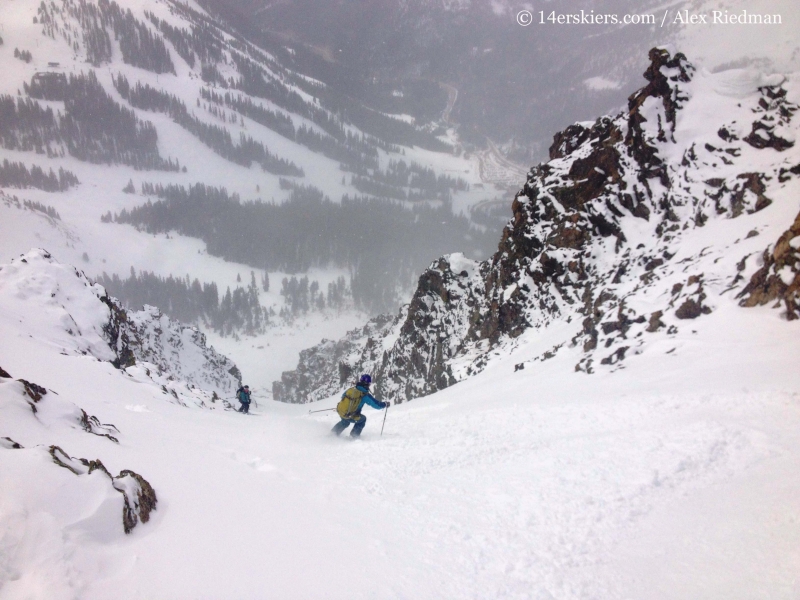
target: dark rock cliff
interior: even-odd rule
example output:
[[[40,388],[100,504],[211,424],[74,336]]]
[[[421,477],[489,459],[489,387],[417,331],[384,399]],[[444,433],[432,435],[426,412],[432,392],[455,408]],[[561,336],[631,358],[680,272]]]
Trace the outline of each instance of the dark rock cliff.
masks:
[[[793,224],[780,237],[771,252],[766,250],[763,256],[763,266],[752,277],[750,281],[740,294],[742,306],[751,307],[773,303],[784,308],[787,319],[792,320],[800,318],[800,212]]]
[[[674,335],[685,323],[713,312],[715,302],[708,285],[720,286],[721,277],[705,274],[708,247],[676,261],[686,237],[712,220],[744,218],[770,207],[776,186],[798,176],[792,165],[792,136],[786,134],[797,108],[778,81],[754,87],[740,103],[721,96],[727,107],[709,116],[709,75],[695,85],[696,71],[683,55],[653,48],[645,78],[648,83],[629,97],[627,111],[589,123],[575,124],[554,136],[549,162],[534,167],[512,203],[513,216],[502,235],[496,254],[479,264],[454,254],[436,260],[421,276],[412,300],[390,324],[351,337],[346,351],[327,353],[321,363],[311,364],[307,358],[322,356],[321,346],[306,352],[297,371],[284,374],[283,380],[299,382],[275,395],[277,399],[302,403],[336,393],[353,373],[372,371],[380,395],[397,403],[434,392],[483,369],[497,349],[511,351],[524,331],[546,328],[556,320],[574,325],[574,334],[565,342],[581,351],[575,370],[591,373],[599,367],[615,369],[637,348],[644,334]],[[790,317],[797,314],[797,233],[791,228],[780,240],[744,293],[746,306],[781,300]],[[742,273],[732,272],[729,290],[743,285]]]

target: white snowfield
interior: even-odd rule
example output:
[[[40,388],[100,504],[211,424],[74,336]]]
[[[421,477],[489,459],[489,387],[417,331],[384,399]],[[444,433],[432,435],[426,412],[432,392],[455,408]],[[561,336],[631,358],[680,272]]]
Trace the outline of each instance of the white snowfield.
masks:
[[[0,447],[0,599],[56,599],[329,599],[508,598],[531,599],[798,598],[800,591],[800,376],[797,369],[800,324],[780,319],[779,311],[724,304],[670,341],[677,351],[645,348],[625,369],[588,375],[574,372],[578,349],[563,348],[552,360],[527,362],[525,370],[514,373],[514,364],[541,354],[579,325],[527,333],[512,356],[500,356],[481,374],[430,397],[390,408],[381,437],[382,412],[364,409],[369,420],[361,441],[331,438],[332,411],[308,415],[309,407],[260,402],[252,416],[180,406],[151,381],[136,381],[98,356],[72,351],[61,323],[50,316],[77,298],[58,276],[47,282],[52,263],[42,260],[28,280],[36,292],[22,297],[7,264],[0,272],[0,365],[15,379],[0,379],[0,438],[10,437]],[[48,451],[52,444],[74,459],[101,460],[112,476],[131,468],[154,487],[158,500],[157,509],[125,535],[121,516],[123,497],[102,472],[78,475],[54,463]],[[119,443],[81,428],[74,406],[116,428]],[[78,321],[87,343],[98,349],[102,341],[83,324],[99,325],[103,320],[88,309]],[[49,390],[33,404],[19,378]],[[310,405],[313,410],[333,407],[336,398]],[[60,271],[79,281],[66,266]]]
[[[786,322],[774,308],[741,308],[724,286],[746,254],[746,278],[800,209],[797,179],[776,187],[770,207],[747,217],[712,222],[679,249],[698,270],[709,274],[710,313],[680,327],[679,333],[646,335],[626,362],[590,375],[574,371],[582,350],[563,344],[581,330],[578,320],[529,331],[493,356],[484,371],[438,393],[382,412],[364,409],[369,422],[360,441],[330,437],[336,413],[307,411],[331,409],[336,397],[307,405],[273,404],[257,394],[250,418],[210,402],[213,391],[231,401],[232,385],[206,357],[196,336],[150,310],[131,316],[150,355],[122,371],[103,331],[111,312],[100,300],[104,292],[66,263],[80,263],[91,273],[127,273],[131,265],[164,275],[184,272],[228,286],[250,269],[208,256],[201,242],[178,236],[150,236],[123,225],[99,225],[100,214],[141,204],[142,198],[121,193],[127,180],[168,182],[174,179],[121,166],[99,168],[76,161],[4,151],[3,158],[76,171],[83,184],[69,193],[13,192],[57,208],[64,221],[45,217],[0,192],[0,263],[24,251],[29,253],[0,268],[0,367],[12,377],[0,376],[0,600],[430,600],[695,600],[798,600],[800,587],[800,321]],[[67,71],[86,66],[32,25],[37,3],[6,0],[0,7],[3,38],[0,91],[11,94],[51,59]],[[706,49],[707,67],[760,65],[770,56],[786,72],[798,67],[797,37],[790,25],[778,30],[730,29],[722,46],[719,30],[694,29],[681,50]],[[250,198],[259,184],[264,200],[278,193],[277,177],[228,164],[160,115],[144,115],[158,124],[163,156],[179,155],[191,170],[174,181],[232,182],[228,188]],[[296,363],[296,346],[358,325],[349,313],[337,321],[313,322],[305,333],[277,331],[271,349],[255,348],[263,339],[214,341],[237,359],[248,383],[267,384]],[[745,68],[698,79],[698,111],[677,126],[686,140],[720,117],[738,118],[733,106],[773,80]],[[311,181],[341,193],[336,165],[247,121],[276,150],[306,167]],[[797,11],[793,0],[753,0],[748,11],[779,11],[790,19]],[[153,513],[141,512],[141,485],[123,471],[131,470],[151,484],[158,500]],[[464,177],[477,184],[477,165],[462,158],[438,157],[440,167],[471,169]],[[151,84],[157,77],[116,61],[112,70]],[[168,5],[138,1],[128,3],[138,15],[147,7],[168,19]],[[123,519],[126,501],[135,504],[137,523],[126,535]],[[32,65],[11,57],[15,46],[36,50]],[[462,209],[483,198],[475,191],[456,199]],[[174,91],[191,105],[196,89],[175,85]],[[433,153],[415,150],[408,160],[434,161]],[[752,170],[775,166],[771,154]],[[797,99],[796,75],[786,83]],[[59,251],[51,258],[33,244]],[[774,41],[762,55],[761,41]],[[738,11],[744,0],[726,3]]]

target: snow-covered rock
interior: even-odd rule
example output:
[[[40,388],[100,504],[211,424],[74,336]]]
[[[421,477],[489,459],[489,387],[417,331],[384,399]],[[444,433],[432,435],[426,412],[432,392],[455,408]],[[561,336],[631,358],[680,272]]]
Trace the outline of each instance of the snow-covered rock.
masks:
[[[56,563],[75,552],[75,544],[113,545],[140,524],[148,522],[157,505],[156,491],[147,479],[127,468],[114,477],[105,465],[115,464],[134,441],[104,417],[114,403],[119,411],[128,397],[158,401],[166,396],[170,404],[220,408],[238,383],[236,366],[205,343],[203,334],[169,319],[149,307],[139,312],[127,312],[99,286],[74,267],[60,263],[43,249],[34,249],[0,268],[0,324],[5,363],[0,370],[0,513],[3,517],[0,548],[24,546],[28,550],[0,557],[0,587],[11,580],[17,590],[48,581],[61,580],[59,571],[48,573],[48,562]],[[73,447],[79,454],[104,458],[75,458],[66,451]],[[142,403],[129,410],[142,410]],[[213,405],[222,393],[222,402]]]
[[[670,337],[739,295],[746,295],[744,307],[781,299],[787,319],[797,316],[797,271],[796,224],[785,231],[798,214],[800,149],[795,146],[798,128],[797,81],[740,70],[717,73],[697,72],[682,54],[653,48],[645,75],[647,85],[630,96],[627,111],[586,124],[576,124],[555,135],[548,162],[534,167],[513,203],[513,218],[504,231],[497,253],[484,263],[464,265],[463,257],[445,257],[434,262],[422,275],[412,301],[398,316],[399,329],[360,342],[386,348],[381,361],[359,359],[359,350],[329,356],[340,365],[304,366],[307,383],[293,394],[294,401],[315,398],[309,391],[341,387],[333,373],[371,371],[382,397],[400,402],[437,391],[485,368],[496,355],[514,350],[524,333],[566,323],[569,333],[538,359],[543,360],[565,345],[579,349],[575,370],[591,374],[599,368],[618,370],[626,359],[641,352],[647,336]],[[763,253],[759,232],[779,240],[760,262],[748,259]]]
[[[749,283],[739,295],[743,298],[741,305],[750,307],[775,302],[778,306],[782,305],[789,320],[800,319],[800,212],[790,228],[778,239],[771,252],[767,249],[762,256],[763,265],[752,277]],[[793,169],[800,175],[800,163]]]
[[[0,535],[5,551],[0,559],[0,586],[5,597],[36,597],[63,598],[80,596],[84,584],[75,580],[74,571],[64,560],[65,556],[74,555],[76,546],[113,548],[140,523],[146,523],[157,504],[156,495],[149,483],[136,473],[124,471],[114,478],[100,461],[72,458],[57,446],[29,448],[0,443],[0,484],[2,488],[3,530]]]
[[[101,461],[73,458],[57,446],[50,446],[49,453],[55,464],[66,469],[79,476],[84,475],[90,475],[97,470],[107,477],[112,488],[123,496],[122,520],[124,533],[130,533],[139,522],[145,523],[149,520],[151,511],[155,510],[157,503],[157,498],[155,492],[148,482],[139,475],[129,470],[125,470],[115,477],[110,474]]]
[[[116,301],[112,300],[113,306],[111,323],[108,329],[112,344],[127,372],[135,377],[142,375],[157,382],[177,400],[183,403],[188,401],[204,407],[207,401],[215,402],[218,397],[231,397],[236,387],[240,385],[241,375],[237,367],[226,357],[207,345],[205,335],[194,327],[188,327],[168,317],[152,306],[146,306],[140,311],[122,311]]]
[[[101,423],[98,417],[89,414],[72,402],[62,398],[57,393],[51,393],[45,388],[37,384],[23,379],[12,381],[8,373],[0,369],[0,412],[7,427],[13,424],[17,428],[22,421],[33,421],[47,429],[64,425],[72,429],[81,429],[85,432],[107,438],[117,444],[121,432],[112,424]]]
[[[171,399],[187,405],[205,406],[221,397],[229,397],[239,384],[240,372],[231,361],[208,346],[204,335],[195,328],[185,326],[165,316],[151,306],[135,312],[125,311],[117,301],[107,295],[103,287],[91,281],[77,268],[60,263],[45,250],[35,249],[0,268],[0,299],[9,327],[67,355],[88,355],[126,370],[130,376],[138,379],[155,381]]]
[[[0,369],[0,487],[3,491],[0,505],[8,526],[0,536],[5,546],[24,543],[30,552],[51,555],[62,550],[65,544],[57,534],[85,536],[96,541],[113,541],[130,532],[140,523],[146,523],[157,504],[156,494],[149,482],[137,473],[126,469],[114,478],[99,459],[72,458],[59,445],[65,440],[77,441],[83,431],[119,444],[120,431],[113,425],[103,423],[57,392],[23,379],[14,381],[6,370]],[[25,557],[9,557],[0,561],[0,573],[8,575],[5,571],[12,569],[12,581],[15,562]],[[40,564],[26,575],[34,577],[44,565]],[[47,361],[47,353],[42,353],[41,359]],[[72,473],[67,475],[59,466]]]
[[[292,403],[305,403],[325,398],[334,394],[342,385],[359,376],[348,366],[355,363],[363,369],[374,368],[381,364],[384,351],[388,350],[387,340],[392,338],[390,333],[398,329],[400,321],[399,317],[393,318],[387,315],[381,315],[372,319],[362,327],[349,331],[343,339],[336,341],[325,339],[319,344],[300,353],[300,364],[296,371],[283,372],[281,380],[273,382],[272,391],[274,400]]]

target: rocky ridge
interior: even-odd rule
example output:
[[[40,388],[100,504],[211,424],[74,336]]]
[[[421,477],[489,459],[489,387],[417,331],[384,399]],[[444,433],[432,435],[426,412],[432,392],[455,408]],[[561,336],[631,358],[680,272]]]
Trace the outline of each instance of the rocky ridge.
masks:
[[[762,257],[763,265],[752,277],[747,285],[739,295],[742,306],[750,307],[775,303],[775,307],[783,307],[788,320],[800,319],[800,212],[793,224],[780,237],[772,249],[765,250]],[[800,173],[800,163],[794,170],[796,175]]]
[[[30,322],[39,337],[68,355],[86,355],[110,362],[128,376],[138,380],[154,382],[171,401],[188,406],[213,407],[218,398],[230,396],[239,384],[241,376],[237,368],[230,360],[207,345],[205,336],[195,328],[182,325],[148,306],[139,311],[126,311],[118,301],[107,294],[104,288],[88,279],[84,273],[73,267],[59,263],[47,250],[35,249],[0,268],[0,292],[7,301],[3,305],[18,316],[20,323]],[[31,311],[31,305],[37,305],[38,309]]]
[[[617,369],[643,345],[644,336],[673,336],[688,323],[714,311],[719,303],[737,295],[743,307],[777,302],[787,319],[798,317],[798,220],[767,251],[746,253],[761,231],[796,214],[800,158],[796,144],[798,104],[788,98],[794,82],[741,69],[719,74],[698,73],[682,54],[653,48],[645,86],[630,96],[627,111],[571,126],[554,136],[549,162],[534,167],[513,202],[513,218],[504,231],[496,254],[480,264],[454,254],[437,259],[422,275],[413,298],[394,319],[378,318],[340,342],[326,342],[303,353],[298,370],[286,373],[273,385],[276,399],[301,403],[337,393],[355,372],[370,371],[377,380],[377,393],[397,403],[437,391],[485,368],[495,352],[512,352],[526,331],[543,331],[555,322],[571,324],[572,334],[536,359],[545,360],[566,346],[576,351],[576,370],[591,374],[598,368]],[[724,235],[709,245],[700,245],[710,227]]]

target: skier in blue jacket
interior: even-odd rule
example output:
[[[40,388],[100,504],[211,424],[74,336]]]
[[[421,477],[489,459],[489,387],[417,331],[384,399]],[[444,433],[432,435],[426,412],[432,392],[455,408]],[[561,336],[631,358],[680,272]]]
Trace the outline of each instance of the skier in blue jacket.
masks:
[[[365,403],[376,409],[386,409],[391,403],[379,401],[370,394],[369,389],[372,377],[368,374],[363,374],[356,385],[343,393],[342,398],[337,406],[337,411],[342,420],[333,427],[332,432],[338,436],[351,424],[355,424],[350,436],[355,438],[359,437],[366,423],[366,417],[360,413]]]
[[[249,386],[245,385],[237,390],[237,398],[241,404],[241,405],[238,411],[249,415],[249,407],[251,400]]]

